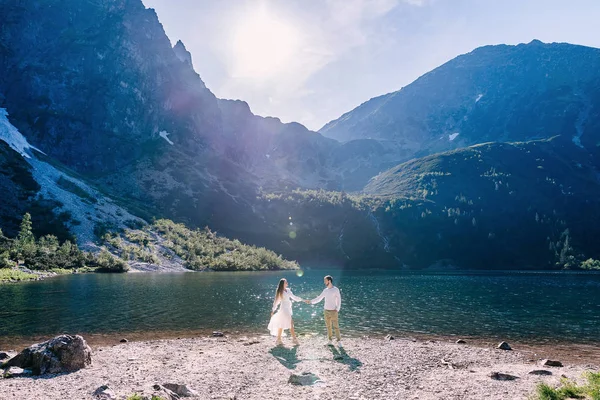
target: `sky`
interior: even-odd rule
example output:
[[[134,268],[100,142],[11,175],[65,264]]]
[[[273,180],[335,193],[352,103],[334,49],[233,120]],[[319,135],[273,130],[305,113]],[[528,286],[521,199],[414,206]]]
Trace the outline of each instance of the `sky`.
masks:
[[[544,42],[566,42],[600,48],[600,1],[596,0],[171,0],[143,0],[146,7],[155,9],[173,45],[180,39],[192,55],[194,67],[210,90],[221,98],[245,100],[256,115],[279,117],[284,122],[297,121],[315,130],[371,98],[401,89],[422,75],[455,57],[484,45],[527,43],[536,38]]]

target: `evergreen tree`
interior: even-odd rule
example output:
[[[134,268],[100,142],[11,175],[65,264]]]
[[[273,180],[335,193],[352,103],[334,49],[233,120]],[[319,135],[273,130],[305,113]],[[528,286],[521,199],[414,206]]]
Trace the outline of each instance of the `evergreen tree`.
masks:
[[[29,244],[35,242],[35,238],[33,234],[32,229],[31,215],[27,212],[23,217],[20,227],[20,230],[17,238],[20,245]]]

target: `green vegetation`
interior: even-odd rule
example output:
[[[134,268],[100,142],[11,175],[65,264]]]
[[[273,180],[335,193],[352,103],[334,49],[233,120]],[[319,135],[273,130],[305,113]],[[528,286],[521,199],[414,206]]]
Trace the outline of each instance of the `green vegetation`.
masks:
[[[127,396],[127,400],[143,400],[148,398],[139,394],[134,394],[128,397]],[[151,400],[165,400],[165,399],[156,395],[152,395],[150,399]]]
[[[590,270],[600,270],[600,260],[597,260],[590,258],[584,261],[583,261],[580,267],[581,269]]]
[[[97,203],[97,199],[95,198],[71,180],[66,179],[61,175],[57,181],[57,185],[65,190],[70,192],[91,203]]]
[[[20,281],[33,280],[37,278],[37,276],[33,274],[27,273],[16,269],[8,268],[2,268],[0,271],[0,282]]]
[[[264,248],[246,245],[237,240],[232,240],[219,236],[208,228],[191,230],[181,224],[177,224],[169,220],[161,219],[140,230],[130,230],[117,235],[105,234],[104,239],[105,243],[124,261],[139,261],[149,263],[159,263],[159,255],[167,259],[181,258],[186,268],[198,270],[233,271],[297,269],[299,264],[284,259],[273,252]]]
[[[577,385],[574,381],[564,378],[561,380],[561,384],[558,388],[554,388],[544,383],[540,383],[537,387],[536,391],[536,395],[532,397],[532,400],[552,400],[575,399],[579,399],[600,400],[600,372],[586,372],[585,377],[587,382],[582,385]]]
[[[98,272],[125,272],[129,270],[128,264],[124,261],[114,256],[105,249],[104,249],[97,255],[95,260]]]
[[[89,272],[97,270],[103,272],[125,272],[128,268],[127,264],[113,256],[105,250],[96,255],[80,250],[77,245],[67,239],[61,243],[57,237],[52,235],[46,235],[38,238],[34,236],[31,215],[27,212],[22,219],[19,232],[16,238],[7,238],[0,229],[0,271],[2,271],[1,280],[17,280],[32,279],[37,276],[11,268],[19,265],[31,270],[65,274],[75,272]]]

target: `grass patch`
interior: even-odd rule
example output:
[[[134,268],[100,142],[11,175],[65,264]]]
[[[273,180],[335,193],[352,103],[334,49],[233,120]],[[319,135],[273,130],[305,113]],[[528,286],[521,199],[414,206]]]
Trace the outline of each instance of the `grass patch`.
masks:
[[[66,190],[74,194],[83,199],[95,204],[98,200],[71,180],[66,179],[61,175],[57,182],[58,186],[65,190]]]
[[[73,273],[74,270],[70,269],[60,268],[54,268],[49,270],[49,271],[58,275],[65,275]]]
[[[147,397],[144,397],[138,394],[134,394],[128,397],[127,396],[127,400],[140,400],[147,399]],[[166,400],[161,397],[154,395],[152,395],[151,400]]]
[[[33,280],[37,279],[37,275],[23,272],[19,270],[13,269],[0,269],[0,282],[21,281]]]
[[[600,372],[587,372],[585,375],[586,383],[582,385],[578,385],[573,381],[565,378],[561,380],[560,387],[554,388],[544,383],[540,383],[537,387],[535,396],[531,397],[531,400],[556,400],[577,399],[600,400]]]

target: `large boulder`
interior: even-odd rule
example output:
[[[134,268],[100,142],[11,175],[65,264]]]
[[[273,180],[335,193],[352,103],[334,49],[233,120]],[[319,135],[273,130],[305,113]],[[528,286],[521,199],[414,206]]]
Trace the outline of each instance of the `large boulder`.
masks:
[[[5,363],[4,367],[9,367],[13,366],[31,370],[35,375],[52,374],[67,372],[73,372],[90,365],[92,351],[85,341],[82,336],[62,335],[42,343],[34,345],[26,349]]]

